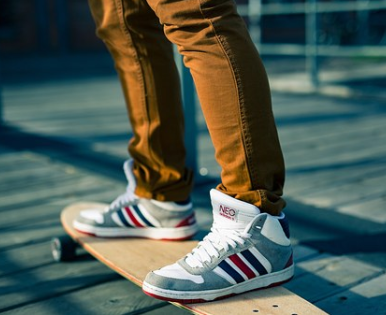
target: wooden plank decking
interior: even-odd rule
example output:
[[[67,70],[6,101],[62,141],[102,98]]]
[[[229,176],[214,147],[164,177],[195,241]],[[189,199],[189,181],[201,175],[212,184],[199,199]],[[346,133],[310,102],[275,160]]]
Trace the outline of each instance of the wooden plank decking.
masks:
[[[116,77],[103,75],[57,81],[5,82],[3,89],[4,117],[7,122],[0,135],[0,312],[7,314],[182,314],[187,312],[146,296],[139,289],[84,253],[75,262],[58,264],[52,261],[49,245],[50,238],[63,232],[59,222],[59,213],[64,206],[76,200],[110,201],[126,187],[120,165],[127,156],[126,147],[130,133],[119,85]],[[386,188],[386,105],[384,99],[342,98],[328,96],[273,93],[274,108],[287,165],[286,197],[288,202],[287,214],[290,219],[297,263],[296,276],[286,287],[331,314],[383,314],[386,306]],[[199,115],[199,165],[210,173],[196,186],[193,197],[197,208],[199,223],[207,229],[211,224],[210,204],[207,191],[217,183],[218,169],[213,158],[213,151],[201,115]]]

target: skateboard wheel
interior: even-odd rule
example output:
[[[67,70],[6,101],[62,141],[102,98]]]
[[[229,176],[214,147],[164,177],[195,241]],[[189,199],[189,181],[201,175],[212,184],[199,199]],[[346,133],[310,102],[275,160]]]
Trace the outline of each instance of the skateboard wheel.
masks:
[[[52,255],[55,261],[60,262],[67,261],[71,261],[75,259],[76,255],[76,250],[77,244],[72,239],[72,238],[67,235],[63,235],[63,236],[56,237],[51,240],[51,249]]]

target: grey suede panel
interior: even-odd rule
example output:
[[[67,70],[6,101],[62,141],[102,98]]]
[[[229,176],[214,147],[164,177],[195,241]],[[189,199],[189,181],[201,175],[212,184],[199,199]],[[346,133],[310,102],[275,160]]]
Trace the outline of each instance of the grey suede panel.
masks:
[[[292,253],[292,245],[285,246],[275,243],[260,233],[266,220],[267,216],[265,213],[256,219],[250,230],[251,237],[250,240],[263,256],[271,263],[272,267],[272,272],[278,271],[283,269],[287,263]]]
[[[145,282],[162,289],[181,291],[192,291],[213,290],[225,288],[231,286],[231,284],[213,272],[209,271],[202,274],[203,280],[204,278],[204,283],[198,284],[190,280],[186,280],[171,278],[166,278],[158,275],[152,272],[147,275],[145,279]]]
[[[160,223],[162,227],[174,227],[180,223],[184,219],[193,214],[193,209],[191,206],[188,210],[182,211],[174,211],[166,210],[158,206],[151,202],[151,200],[141,198],[139,201],[139,204],[143,205],[150,214]]]
[[[251,228],[249,232],[250,233],[255,233],[261,231],[261,230],[263,227],[268,215],[266,213],[262,213],[255,218]],[[257,226],[261,228],[260,229],[256,229]]]
[[[272,266],[272,273],[283,269],[288,261],[292,253],[292,246],[283,246],[278,244],[271,241],[267,238],[260,234],[255,234],[253,237],[253,241],[255,244],[255,246],[264,257],[269,261]]]

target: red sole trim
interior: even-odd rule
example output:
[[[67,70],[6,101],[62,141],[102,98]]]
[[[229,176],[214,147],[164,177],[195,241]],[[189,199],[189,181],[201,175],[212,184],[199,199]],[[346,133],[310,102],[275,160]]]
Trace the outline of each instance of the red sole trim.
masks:
[[[93,233],[89,232],[82,231],[75,228],[74,228],[77,232],[90,236],[97,237],[97,235]]]

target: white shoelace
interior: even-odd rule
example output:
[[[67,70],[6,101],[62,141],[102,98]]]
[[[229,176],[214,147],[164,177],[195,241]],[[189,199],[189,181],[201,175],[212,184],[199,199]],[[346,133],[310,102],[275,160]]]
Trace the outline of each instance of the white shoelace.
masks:
[[[185,261],[192,267],[203,267],[204,262],[211,262],[213,257],[219,258],[221,249],[227,251],[231,248],[236,248],[238,244],[245,245],[246,239],[250,238],[251,234],[245,232],[233,231],[235,230],[220,229],[212,227],[210,232],[202,241],[198,243],[197,247],[189,254],[187,256]]]
[[[127,189],[126,192],[117,197],[109,206],[106,210],[107,212],[112,211],[114,211],[120,209],[125,206],[132,205],[137,203],[138,198],[131,189]]]

